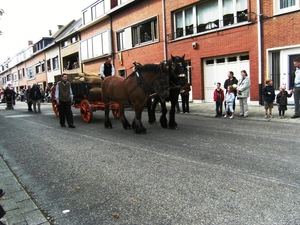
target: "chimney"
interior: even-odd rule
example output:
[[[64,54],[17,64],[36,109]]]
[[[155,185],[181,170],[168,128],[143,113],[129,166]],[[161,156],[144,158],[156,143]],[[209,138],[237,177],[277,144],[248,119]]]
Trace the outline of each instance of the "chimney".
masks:
[[[49,36],[52,36],[52,30],[49,30]]]
[[[64,25],[58,25],[58,29],[61,29],[63,26]]]
[[[28,41],[28,46],[31,46],[33,43],[33,41],[29,40]]]

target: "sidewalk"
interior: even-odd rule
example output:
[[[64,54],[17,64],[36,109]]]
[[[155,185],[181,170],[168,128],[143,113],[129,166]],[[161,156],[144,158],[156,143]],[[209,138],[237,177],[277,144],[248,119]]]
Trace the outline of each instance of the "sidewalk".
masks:
[[[249,116],[245,118],[238,117],[240,108],[237,100],[236,105],[236,114],[235,112],[236,117],[234,119],[254,120],[265,121],[281,122],[288,123],[300,123],[300,118],[292,119],[291,118],[291,117],[294,113],[294,107],[293,105],[289,105],[287,110],[285,112],[285,118],[283,119],[279,119],[277,106],[275,104],[273,110],[273,114],[274,118],[272,119],[266,119],[264,118],[265,112],[264,106],[255,105],[250,103],[248,106]],[[190,110],[190,114],[208,117],[214,118],[215,114],[215,103],[191,103],[189,104]],[[182,109],[181,104],[181,102],[179,102],[180,109]],[[223,115],[225,110],[223,106]],[[226,119],[224,118],[215,118],[218,119]],[[168,109],[169,111],[169,107],[168,105]]]
[[[0,220],[0,224],[13,225],[50,225],[45,217],[35,204],[27,193],[17,180],[14,175],[1,156],[0,157],[0,188],[4,189],[5,195],[0,199],[0,203],[3,207],[7,214]]]

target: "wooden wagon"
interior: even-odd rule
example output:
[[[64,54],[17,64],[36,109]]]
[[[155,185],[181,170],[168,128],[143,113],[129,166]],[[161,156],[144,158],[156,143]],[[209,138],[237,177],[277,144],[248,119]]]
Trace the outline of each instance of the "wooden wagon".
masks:
[[[74,96],[73,99],[74,103],[72,107],[80,109],[81,116],[83,120],[87,123],[91,122],[93,118],[93,112],[100,110],[105,110],[105,105],[101,97],[101,91],[95,92],[92,91],[93,87],[91,83],[83,81],[79,82],[74,81],[75,77],[78,77],[78,74],[68,74],[68,79],[71,84],[72,91]],[[55,98],[55,94],[56,90],[55,86],[53,86],[51,93],[52,104],[53,110],[56,116],[59,116],[58,106],[57,106]],[[112,102],[110,104],[110,109],[113,115],[116,119],[120,119],[119,104]],[[56,84],[60,79],[61,75],[55,77]]]

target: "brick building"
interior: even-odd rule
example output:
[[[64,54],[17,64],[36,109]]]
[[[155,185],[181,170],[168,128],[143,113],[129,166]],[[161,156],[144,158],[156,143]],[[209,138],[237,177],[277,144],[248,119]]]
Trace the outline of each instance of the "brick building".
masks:
[[[260,90],[264,85],[265,78],[273,78],[275,89],[284,84],[288,84],[288,74],[293,71],[292,59],[300,55],[299,30],[300,5],[299,1],[280,0],[177,0],[98,0],[82,10],[82,26],[76,30],[77,44],[72,46],[72,52],[61,45],[71,35],[63,36],[55,43],[60,45],[61,64],[60,71],[61,73],[68,59],[77,60],[80,66],[80,71],[98,73],[101,65],[108,56],[112,57],[117,75],[125,77],[131,73],[132,62],[137,61],[143,64],[148,63],[157,63],[168,58],[172,55],[184,55],[188,65],[188,77],[192,87],[190,98],[195,102],[211,102],[213,91],[217,82],[223,83],[227,77],[228,71],[233,71],[238,79],[242,70],[246,70],[251,79],[250,101],[255,102],[262,102]],[[7,70],[0,73],[7,78]],[[25,74],[28,68],[24,68]]]

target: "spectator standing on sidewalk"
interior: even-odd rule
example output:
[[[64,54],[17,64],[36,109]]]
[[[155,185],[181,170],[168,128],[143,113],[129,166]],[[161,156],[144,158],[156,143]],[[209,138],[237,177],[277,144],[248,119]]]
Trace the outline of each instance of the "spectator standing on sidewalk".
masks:
[[[240,116],[245,118],[248,117],[248,103],[247,101],[249,96],[250,90],[251,81],[246,71],[242,69],[241,73],[241,77],[238,82],[237,87],[237,98],[239,99],[240,109]]]
[[[39,88],[37,84],[33,84],[33,85],[30,91],[30,99],[32,100],[33,108],[35,113],[41,113],[41,102],[42,96]],[[38,110],[37,112],[36,106],[38,106]]]
[[[228,114],[229,116],[231,111],[231,114],[230,119],[234,118],[234,114],[233,103],[235,99],[234,90],[235,89],[231,86],[228,86],[226,95],[225,96],[226,106],[225,111],[225,115],[224,117],[226,118]]]
[[[229,71],[228,75],[228,79],[225,80],[224,85],[224,90],[226,90],[226,94],[228,90],[228,86],[230,86],[237,85],[238,81],[234,75],[233,71]],[[235,92],[233,92],[236,98],[237,95],[237,92],[235,88],[234,91]],[[234,98],[233,106],[233,110],[235,110],[235,100]],[[224,106],[226,109],[226,101],[224,101]]]
[[[221,83],[219,82],[218,81],[216,89],[214,91],[213,97],[215,102],[216,110],[215,108],[216,112],[216,113],[215,117],[218,118],[216,117],[221,117],[222,115],[222,110],[224,98],[224,92],[222,88],[221,87]]]
[[[189,113],[189,95],[190,89],[191,91],[190,85],[191,84],[187,83],[186,84],[180,91],[182,103],[182,113]]]
[[[283,119],[285,114],[285,112],[287,109],[287,102],[288,102],[287,98],[292,96],[292,94],[290,94],[285,90],[285,86],[281,86],[280,88],[280,92],[277,94],[276,98],[276,102],[278,106],[279,116],[280,119]]]
[[[275,91],[273,85],[273,81],[271,79],[267,79],[266,81],[266,85],[262,90],[262,95],[264,96],[264,100],[265,116],[266,120],[268,118],[274,118],[272,114],[273,104],[273,103],[275,99]],[[268,112],[269,110],[269,114],[268,116]]]
[[[300,58],[296,58],[293,62],[294,62],[295,70],[293,73],[290,73],[290,80],[289,78],[290,83],[289,87],[290,89],[290,93],[294,95],[294,102],[295,106],[294,111],[294,115],[290,118],[296,118],[300,117],[299,105],[300,95]]]

